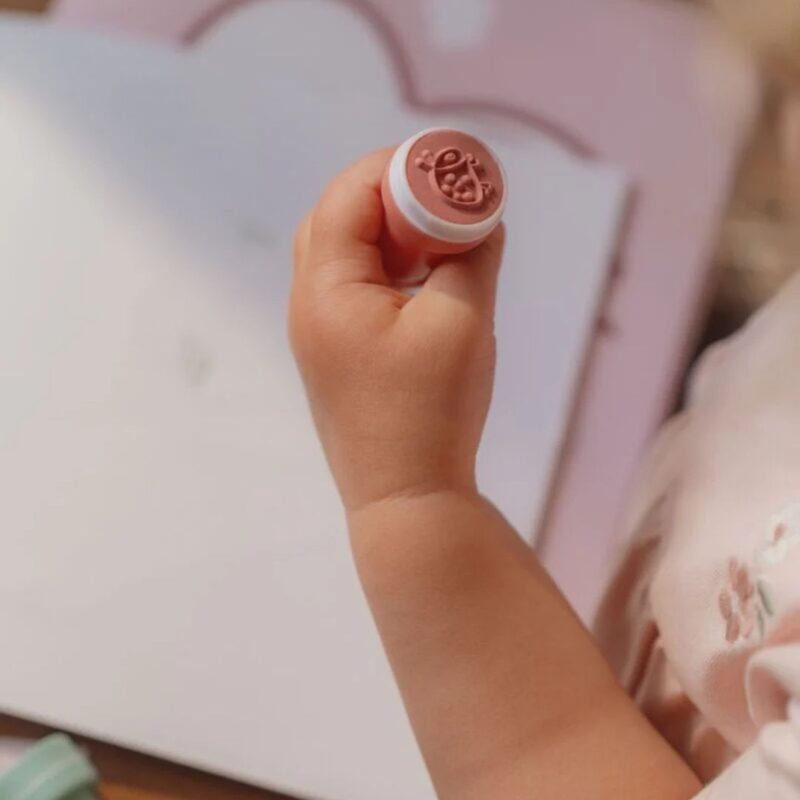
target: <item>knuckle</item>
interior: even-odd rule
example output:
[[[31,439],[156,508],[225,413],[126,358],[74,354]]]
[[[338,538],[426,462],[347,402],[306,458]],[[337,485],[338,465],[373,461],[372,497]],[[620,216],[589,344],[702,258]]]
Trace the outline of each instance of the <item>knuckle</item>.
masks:
[[[316,207],[315,212],[311,220],[311,226],[314,231],[323,231],[338,219],[343,200],[349,195],[348,189],[352,180],[346,173],[342,173],[330,181],[324,189]]]
[[[331,364],[338,359],[338,353],[347,347],[352,337],[351,314],[334,303],[318,300],[313,296],[302,296],[294,295],[290,302],[287,325],[290,343],[297,357]]]

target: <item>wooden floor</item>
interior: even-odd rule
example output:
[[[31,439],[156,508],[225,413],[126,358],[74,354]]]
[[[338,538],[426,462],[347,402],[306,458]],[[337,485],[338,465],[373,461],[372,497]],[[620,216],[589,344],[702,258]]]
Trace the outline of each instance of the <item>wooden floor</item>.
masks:
[[[0,0],[0,9],[8,9],[16,11],[35,12],[40,12],[45,11],[49,4],[49,0]]]
[[[86,747],[94,764],[102,776],[101,797],[105,800],[290,800],[285,796],[254,788],[102,743],[75,736],[75,740]],[[8,736],[37,739],[52,731],[46,727],[0,714],[0,737]]]

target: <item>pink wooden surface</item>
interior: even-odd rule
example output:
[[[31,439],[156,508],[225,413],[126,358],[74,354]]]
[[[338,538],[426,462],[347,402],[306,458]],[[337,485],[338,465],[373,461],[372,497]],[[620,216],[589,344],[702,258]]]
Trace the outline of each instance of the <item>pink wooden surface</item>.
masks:
[[[428,38],[423,0],[353,0],[349,3],[367,16],[394,56],[407,101],[418,106],[495,109],[550,130],[577,151],[621,166],[635,189],[597,330],[589,351],[563,457],[537,544],[547,565],[581,614],[588,615],[606,577],[623,506],[643,448],[665,415],[694,337],[709,279],[708,261],[754,91],[753,81],[743,65],[731,64],[727,79],[741,88],[742,103],[712,106],[701,91],[697,71],[711,31],[705,19],[685,6],[635,0],[554,0],[493,2],[487,32],[469,50],[444,48]],[[65,23],[120,29],[188,45],[249,0],[60,0],[53,13]]]

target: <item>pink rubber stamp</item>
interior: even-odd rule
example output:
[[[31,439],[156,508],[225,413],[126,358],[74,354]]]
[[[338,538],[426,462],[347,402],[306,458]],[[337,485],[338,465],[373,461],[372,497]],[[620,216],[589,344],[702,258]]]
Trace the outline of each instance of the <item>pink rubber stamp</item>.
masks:
[[[382,181],[382,194],[386,216],[386,233],[395,256],[408,263],[432,255],[451,254],[465,252],[477,246],[489,236],[501,220],[506,200],[506,181],[502,166],[488,146],[469,134],[453,129],[437,128],[424,131],[410,138],[397,149],[388,166]]]

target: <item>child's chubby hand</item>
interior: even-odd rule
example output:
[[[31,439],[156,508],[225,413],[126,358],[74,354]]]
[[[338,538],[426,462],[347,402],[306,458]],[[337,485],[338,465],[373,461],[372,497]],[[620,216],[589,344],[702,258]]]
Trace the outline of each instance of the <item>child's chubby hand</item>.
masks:
[[[385,272],[381,246],[383,219],[380,179],[393,151],[386,149],[365,157],[335,178],[296,232],[289,328],[292,345],[304,380],[317,429],[348,513],[384,500],[435,492],[475,492],[475,459],[492,392],[495,358],[493,323],[496,283],[503,247],[503,230],[499,227],[483,245],[465,255],[445,257],[414,298],[396,289]]]

